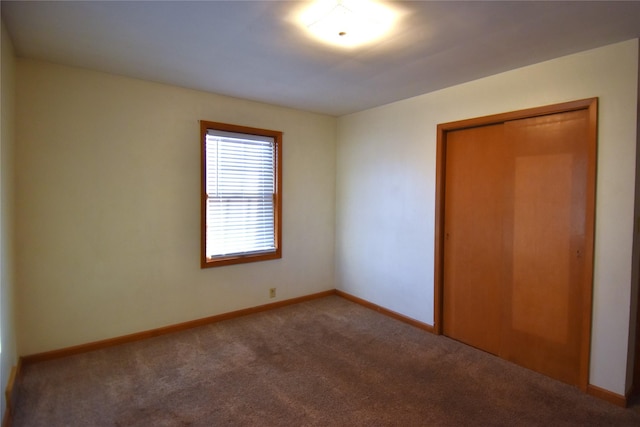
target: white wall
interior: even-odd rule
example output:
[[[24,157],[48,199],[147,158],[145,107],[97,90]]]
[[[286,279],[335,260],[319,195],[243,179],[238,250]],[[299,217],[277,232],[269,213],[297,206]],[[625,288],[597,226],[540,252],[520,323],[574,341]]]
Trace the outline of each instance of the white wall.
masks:
[[[0,20],[1,42],[1,84],[1,102],[0,106],[1,118],[0,155],[0,343],[1,347],[0,362],[0,388],[3,392],[0,396],[0,420],[4,418],[5,406],[4,392],[12,366],[16,365],[17,359],[14,312],[14,261],[12,224],[13,218],[13,166],[12,162],[14,141],[15,95],[15,61],[13,47],[3,24]]]
[[[17,59],[16,182],[18,313],[18,348],[21,356],[118,336],[318,292],[334,289],[335,156],[336,118],[180,88],[30,60]],[[199,123],[200,119],[283,131],[283,259],[207,269],[199,268],[200,222],[200,158]],[[270,287],[277,287],[277,299],[268,299]]]
[[[433,324],[434,287],[433,282],[436,124],[591,97],[599,97],[599,149],[598,160],[593,320],[590,383],[619,394],[627,391],[626,376],[631,280],[636,138],[636,110],[638,75],[638,39],[625,42],[526,67],[340,118],[338,128],[336,253],[336,281],[339,289],[423,322]]]

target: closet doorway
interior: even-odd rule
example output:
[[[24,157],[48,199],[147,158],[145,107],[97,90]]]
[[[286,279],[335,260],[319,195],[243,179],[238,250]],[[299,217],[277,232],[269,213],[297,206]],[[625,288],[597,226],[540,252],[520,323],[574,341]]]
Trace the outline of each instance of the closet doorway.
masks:
[[[597,128],[597,98],[438,125],[436,212],[435,331],[551,377],[587,389],[588,380],[591,324]]]

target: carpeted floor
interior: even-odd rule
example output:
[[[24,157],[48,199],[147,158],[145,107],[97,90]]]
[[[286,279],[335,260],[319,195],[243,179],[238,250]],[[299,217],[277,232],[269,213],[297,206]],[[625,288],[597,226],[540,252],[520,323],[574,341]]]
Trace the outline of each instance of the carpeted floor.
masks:
[[[587,395],[577,389],[522,368],[444,337],[425,332],[338,297],[333,296],[138,342],[26,366],[14,426],[406,426],[640,426],[640,410],[623,409]]]

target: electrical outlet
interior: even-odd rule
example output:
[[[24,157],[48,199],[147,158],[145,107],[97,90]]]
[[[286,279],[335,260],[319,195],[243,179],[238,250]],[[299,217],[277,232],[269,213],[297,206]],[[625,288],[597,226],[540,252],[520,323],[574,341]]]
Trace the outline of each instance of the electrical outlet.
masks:
[[[269,297],[271,298],[275,298],[276,296],[276,288],[270,288],[269,293]]]

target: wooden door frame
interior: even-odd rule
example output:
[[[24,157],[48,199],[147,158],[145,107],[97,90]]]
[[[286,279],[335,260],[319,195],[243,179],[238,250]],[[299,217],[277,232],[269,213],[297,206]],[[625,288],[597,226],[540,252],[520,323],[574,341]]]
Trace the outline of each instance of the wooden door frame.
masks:
[[[595,217],[596,164],[597,156],[597,136],[598,98],[590,98],[581,100],[498,114],[440,124],[437,127],[435,224],[434,277],[434,333],[443,334],[443,303],[442,299],[444,283],[443,269],[444,263],[444,244],[445,170],[448,132],[482,126],[504,123],[509,121],[580,110],[588,110],[587,150],[588,154],[586,206],[585,265],[583,289],[585,298],[582,314],[585,320],[581,334],[580,365],[580,388],[586,391],[588,386],[590,354],[592,307]]]

